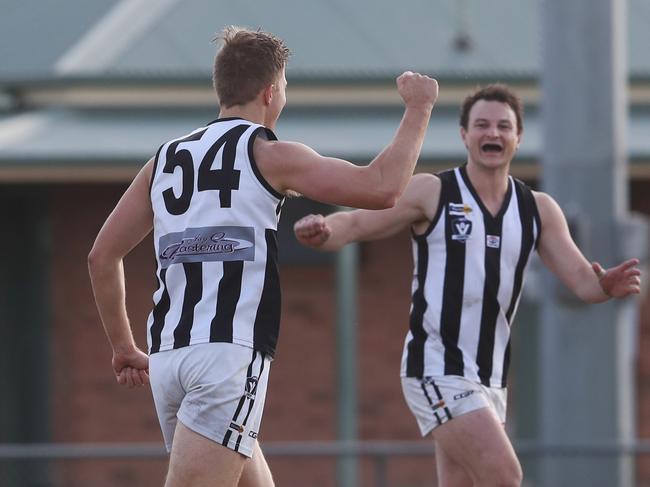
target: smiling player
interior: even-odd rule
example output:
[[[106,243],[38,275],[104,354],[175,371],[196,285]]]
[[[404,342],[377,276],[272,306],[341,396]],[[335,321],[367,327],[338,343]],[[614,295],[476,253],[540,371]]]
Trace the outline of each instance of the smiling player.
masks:
[[[467,164],[437,175],[421,174],[414,176],[396,205],[388,210],[340,212],[328,216],[310,215],[297,222],[293,230],[302,244],[323,250],[336,250],[351,242],[377,239],[391,236],[410,226],[413,239],[414,271],[409,329],[404,346],[401,371],[403,394],[424,436],[433,431],[439,485],[463,486],[520,486],[522,479],[521,467],[503,427],[506,415],[506,381],[510,356],[510,332],[530,256],[535,249],[543,261],[582,301],[595,303],[639,292],[640,275],[635,258],[606,270],[597,263],[589,263],[572,240],[564,214],[550,195],[534,191],[509,175],[510,164],[520,144],[523,131],[522,106],[517,96],[506,86],[495,83],[467,96],[461,107],[460,133],[467,150]]]

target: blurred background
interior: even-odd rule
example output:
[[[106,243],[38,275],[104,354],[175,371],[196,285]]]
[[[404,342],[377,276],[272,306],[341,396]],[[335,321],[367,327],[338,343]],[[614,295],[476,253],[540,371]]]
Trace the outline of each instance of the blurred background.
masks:
[[[465,95],[481,84],[499,81],[513,86],[525,103],[524,137],[511,174],[555,196],[567,213],[574,236],[587,257],[609,266],[632,256],[647,260],[650,199],[650,3],[646,0],[356,0],[277,0],[272,2],[207,0],[0,0],[0,255],[4,256],[0,269],[0,487],[162,486],[167,463],[149,389],[126,391],[115,384],[110,365],[111,354],[95,309],[85,261],[99,228],[136,173],[162,144],[218,117],[218,104],[210,83],[216,33],[229,24],[259,27],[283,38],[294,52],[287,70],[288,104],[275,132],[282,139],[303,141],[323,154],[367,164],[391,138],[403,113],[394,78],[407,68],[437,77],[441,91],[416,171],[436,172],[466,161],[458,125],[459,105]],[[400,393],[399,362],[408,323],[412,261],[408,232],[387,240],[352,246],[338,254],[321,254],[301,248],[293,239],[292,224],[303,214],[336,210],[299,197],[285,204],[280,232],[284,320],[260,437],[279,487],[419,487],[436,485],[431,439],[422,439]],[[513,332],[513,352],[507,429],[522,459],[526,486],[650,486],[650,298],[646,287],[640,298],[588,307],[576,301],[534,261]],[[155,286],[152,242],[149,236],[126,260],[128,306],[137,342],[146,348],[145,323]]]

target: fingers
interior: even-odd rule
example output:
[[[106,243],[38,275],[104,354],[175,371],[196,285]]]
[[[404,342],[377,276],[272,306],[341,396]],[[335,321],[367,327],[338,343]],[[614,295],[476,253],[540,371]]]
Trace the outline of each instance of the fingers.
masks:
[[[116,374],[116,379],[119,385],[125,385],[129,388],[141,387],[149,384],[149,375],[147,369],[139,369],[131,367],[125,367]]]
[[[313,214],[305,217],[296,222],[294,226],[294,232],[296,236],[303,244],[313,246],[318,246],[323,244],[328,239],[331,234],[331,230],[322,215],[313,215]]]
[[[323,216],[319,214],[319,215],[311,214],[304,217],[297,221],[294,225],[294,231],[296,235],[309,237],[320,232],[324,229],[325,225],[325,220]]]
[[[632,282],[640,283],[640,279],[641,271],[636,267],[639,263],[639,259],[630,259],[622,263],[617,266],[607,270],[607,274],[612,276],[617,279],[626,280],[632,278],[636,278],[631,281]]]
[[[139,370],[140,379],[141,379],[143,387],[145,385],[149,385],[150,382],[149,377],[148,371],[144,370]]]
[[[417,73],[406,71],[397,78],[397,83],[398,91],[407,105],[418,105],[422,106],[427,105],[430,109],[437,99],[438,93],[438,84],[436,80],[428,76]]]
[[[639,263],[639,260],[635,258],[627,260],[619,265],[606,270],[597,262],[592,262],[592,268],[599,278],[602,279],[606,274],[609,276],[623,277],[640,276],[642,271],[636,267]]]
[[[627,260],[615,268],[615,269],[619,269],[619,268],[624,271],[634,267],[638,265],[639,264],[639,260],[635,258]]]
[[[633,258],[625,261],[617,266],[610,268],[605,271],[597,262],[592,263],[592,268],[597,275],[604,292],[611,297],[621,298],[633,294],[640,294],[641,290],[641,271],[636,267],[639,263],[639,259]]]

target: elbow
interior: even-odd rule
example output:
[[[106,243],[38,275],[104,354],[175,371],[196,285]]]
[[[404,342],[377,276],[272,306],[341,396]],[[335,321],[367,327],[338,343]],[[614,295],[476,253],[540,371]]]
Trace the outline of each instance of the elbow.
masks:
[[[400,193],[393,191],[385,191],[377,194],[370,209],[376,210],[380,210],[393,208],[396,204],[400,196]]]
[[[95,244],[88,254],[87,259],[87,263],[89,272],[91,276],[96,275],[101,272],[102,269],[106,267],[110,259],[108,254],[100,247]]]
[[[87,262],[89,273],[92,275],[100,265],[101,260],[101,254],[94,245],[87,257]]]

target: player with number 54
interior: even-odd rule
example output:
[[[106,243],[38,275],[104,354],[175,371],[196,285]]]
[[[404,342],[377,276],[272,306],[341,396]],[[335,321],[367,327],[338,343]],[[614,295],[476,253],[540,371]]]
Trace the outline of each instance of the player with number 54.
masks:
[[[435,79],[407,71],[397,78],[397,90],[404,103],[404,114],[394,136],[368,166],[361,167],[341,159],[323,156],[302,143],[278,140],[273,130],[286,101],[285,67],[290,52],[282,40],[266,32],[227,27],[218,38],[222,42],[214,63],[214,85],[220,102],[218,119],[164,143],[144,166],[104,224],[89,255],[89,267],[96,303],[114,355],[112,363],[117,383],[133,387],[150,383],[166,446],[171,454],[166,486],[273,486],[272,478],[257,441],[270,366],[278,336],[280,313],[280,291],[277,257],[277,226],[285,196],[296,192],[329,204],[381,210],[393,206],[404,190],[415,168],[438,90]],[[158,287],[153,296],[154,306],[147,323],[148,354],[137,348],[126,313],[123,258],[153,229]]]

